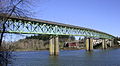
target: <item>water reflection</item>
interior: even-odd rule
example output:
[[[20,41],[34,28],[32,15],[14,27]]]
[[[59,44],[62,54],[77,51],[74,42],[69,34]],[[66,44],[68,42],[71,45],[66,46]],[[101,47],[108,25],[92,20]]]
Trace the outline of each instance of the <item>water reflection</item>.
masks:
[[[49,66],[59,66],[60,62],[59,64],[59,56],[50,56],[49,59]]]

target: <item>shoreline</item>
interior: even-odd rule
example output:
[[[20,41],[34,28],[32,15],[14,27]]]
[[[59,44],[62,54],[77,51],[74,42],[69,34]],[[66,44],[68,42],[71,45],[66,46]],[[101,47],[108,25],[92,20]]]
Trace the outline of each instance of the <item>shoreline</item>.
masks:
[[[16,49],[16,50],[12,50],[13,52],[15,51],[16,52],[16,51],[49,51],[49,48],[46,49],[33,50],[33,49]],[[60,50],[81,50],[86,48],[60,48]],[[108,47],[107,49],[117,49],[117,48],[120,48],[120,46]],[[9,50],[3,50],[3,51],[9,51]],[[98,49],[102,49],[102,48],[98,48]],[[11,51],[11,50],[10,51]]]

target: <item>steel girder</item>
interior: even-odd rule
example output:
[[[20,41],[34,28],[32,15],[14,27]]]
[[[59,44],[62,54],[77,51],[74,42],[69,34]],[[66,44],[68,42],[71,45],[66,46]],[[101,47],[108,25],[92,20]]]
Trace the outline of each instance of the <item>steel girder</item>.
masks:
[[[17,19],[10,19],[6,22],[5,27],[7,28],[5,32],[8,33],[15,33],[30,34],[46,34],[61,35],[67,35],[80,36],[93,37],[102,38],[106,38],[110,39],[114,38],[114,37],[105,33],[98,32],[93,30],[86,29],[80,28],[82,29],[78,28],[70,27],[66,26],[58,25],[46,23],[33,21],[28,20],[27,22],[27,20]],[[0,26],[1,30],[2,28],[2,26]],[[0,23],[2,23],[1,21]]]

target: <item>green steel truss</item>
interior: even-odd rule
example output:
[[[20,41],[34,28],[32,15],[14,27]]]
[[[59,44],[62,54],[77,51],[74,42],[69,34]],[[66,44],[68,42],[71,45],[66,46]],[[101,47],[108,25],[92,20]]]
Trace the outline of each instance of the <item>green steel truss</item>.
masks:
[[[81,36],[91,37],[104,38],[111,39],[115,37],[111,35],[110,35],[106,33],[95,30],[90,29],[76,26],[71,25],[63,24],[52,22],[41,20],[43,21],[34,19],[30,18],[32,19],[28,18],[30,19],[24,18],[11,18],[6,22],[5,27],[7,28],[5,32],[8,33],[14,33],[29,34],[45,34],[60,35],[66,35]],[[0,26],[1,29],[4,27]],[[1,21],[0,23],[2,23]],[[2,32],[1,30],[0,32]]]

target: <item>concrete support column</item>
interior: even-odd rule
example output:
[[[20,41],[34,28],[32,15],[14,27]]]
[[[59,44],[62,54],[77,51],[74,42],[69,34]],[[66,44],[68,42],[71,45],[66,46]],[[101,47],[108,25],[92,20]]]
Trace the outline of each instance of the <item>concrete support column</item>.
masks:
[[[110,48],[112,45],[112,41],[110,39]]]
[[[51,36],[50,38],[49,45],[49,51],[51,56],[55,56],[59,55],[59,41],[58,36],[54,37]]]
[[[105,49],[105,39],[103,39],[102,42],[102,49]]]
[[[89,39],[86,39],[86,43],[85,41],[86,45],[86,50],[89,50]]]
[[[90,50],[93,50],[93,40],[94,39],[90,38]]]
[[[59,55],[59,39],[57,35],[55,38],[55,49],[54,53],[55,55]]]
[[[107,39],[105,39],[105,49],[107,49]]]
[[[112,39],[111,42],[111,46],[114,46],[114,39]]]
[[[102,48],[105,49],[107,48],[107,44],[105,39],[103,39],[102,42]]]
[[[93,50],[93,39],[91,38],[87,38],[86,41],[86,50],[89,51]]]
[[[49,43],[49,51],[51,56],[54,55],[54,38],[51,37]]]

